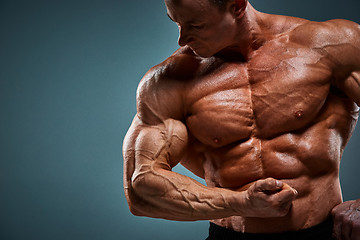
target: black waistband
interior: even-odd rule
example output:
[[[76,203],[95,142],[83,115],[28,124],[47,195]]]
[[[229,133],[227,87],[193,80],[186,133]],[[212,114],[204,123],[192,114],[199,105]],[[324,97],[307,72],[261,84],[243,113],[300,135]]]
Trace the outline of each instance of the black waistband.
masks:
[[[303,229],[298,231],[294,231],[279,233],[264,234],[246,233],[237,232],[217,225],[213,223],[210,223],[209,234],[208,240],[332,240],[333,223],[331,217],[329,219],[320,224],[307,229]]]

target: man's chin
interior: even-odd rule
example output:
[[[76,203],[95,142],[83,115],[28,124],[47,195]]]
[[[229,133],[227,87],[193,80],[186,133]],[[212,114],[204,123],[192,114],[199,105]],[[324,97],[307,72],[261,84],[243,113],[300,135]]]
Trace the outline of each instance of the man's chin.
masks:
[[[203,58],[209,58],[213,56],[214,54],[201,48],[197,49],[195,49],[191,48],[191,49],[195,55],[196,55]]]

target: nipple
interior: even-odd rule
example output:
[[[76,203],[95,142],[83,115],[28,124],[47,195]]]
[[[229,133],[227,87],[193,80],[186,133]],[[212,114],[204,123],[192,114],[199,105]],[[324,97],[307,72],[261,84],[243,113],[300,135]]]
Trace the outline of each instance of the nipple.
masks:
[[[295,112],[295,114],[294,114],[296,119],[301,119],[303,117],[304,113],[302,110],[298,110],[300,111]]]

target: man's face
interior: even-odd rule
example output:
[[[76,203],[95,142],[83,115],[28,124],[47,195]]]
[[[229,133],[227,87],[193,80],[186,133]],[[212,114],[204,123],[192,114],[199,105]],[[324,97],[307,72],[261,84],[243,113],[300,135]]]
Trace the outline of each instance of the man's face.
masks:
[[[231,46],[235,32],[235,19],[229,10],[221,11],[214,5],[207,0],[165,0],[168,15],[172,21],[173,21],[179,26],[179,38],[178,42],[180,46],[188,46],[192,49],[194,53],[202,57],[210,57],[225,48]]]

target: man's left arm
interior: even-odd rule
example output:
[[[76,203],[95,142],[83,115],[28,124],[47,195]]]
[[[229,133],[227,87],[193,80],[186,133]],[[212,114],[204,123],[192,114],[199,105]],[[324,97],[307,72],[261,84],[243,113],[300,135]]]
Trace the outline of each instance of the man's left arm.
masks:
[[[323,50],[325,50],[331,60],[335,63],[333,84],[340,89],[352,100],[360,107],[360,26],[356,23],[344,20],[334,20],[326,23],[331,26],[333,34],[333,39],[329,38],[330,44],[324,45]],[[360,200],[347,201],[335,207],[332,212],[334,223],[334,237],[338,240],[360,240]]]
[[[340,89],[352,100],[360,107],[360,25],[350,21],[344,20],[332,20],[326,24],[332,25],[333,39],[329,39],[329,44],[324,45],[323,48],[327,53],[329,57],[335,65],[334,68],[334,75],[333,84]]]

